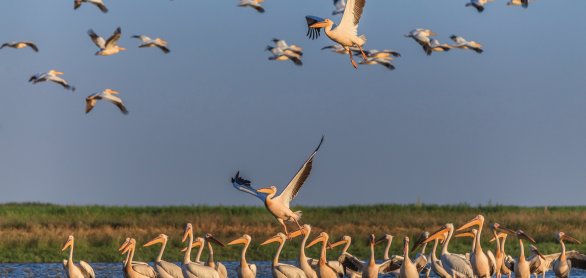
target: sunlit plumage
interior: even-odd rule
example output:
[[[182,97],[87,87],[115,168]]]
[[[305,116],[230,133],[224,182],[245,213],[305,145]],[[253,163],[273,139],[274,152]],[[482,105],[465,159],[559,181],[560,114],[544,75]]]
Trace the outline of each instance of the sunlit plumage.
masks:
[[[104,91],[96,93],[87,97],[86,100],[86,113],[89,113],[95,106],[99,100],[104,100],[116,105],[123,114],[128,114],[128,111],[125,106],[122,100],[117,95],[120,93],[111,89],[105,89]]]
[[[462,37],[456,35],[452,35],[450,38],[456,43],[452,45],[451,46],[451,47],[463,49],[469,49],[474,51],[479,54],[483,52],[482,45],[474,41],[468,41]]]
[[[74,0],[74,9],[77,10],[83,3],[87,3],[92,4],[99,8],[103,13],[107,13],[108,11],[108,9],[104,3],[103,0]]]
[[[39,52],[39,50],[35,43],[24,41],[18,41],[20,42],[15,42],[5,43],[0,46],[0,49],[7,47],[11,48],[20,49],[28,47],[32,49],[33,51],[38,52]]]
[[[61,72],[55,70],[51,70],[45,73],[39,73],[34,75],[29,78],[29,82],[33,83],[31,84],[36,84],[42,82],[50,81],[60,85],[67,90],[75,91],[75,87],[71,86],[66,80],[58,76],[63,74],[65,73]]]
[[[131,38],[136,38],[142,41],[142,44],[137,47],[142,48],[149,48],[156,47],[158,48],[166,54],[170,52],[170,51],[168,47],[168,42],[160,38],[151,39],[150,37],[143,35],[135,35]]]
[[[261,5],[262,2],[264,2],[264,0],[240,0],[239,5],[241,7],[249,7],[254,9],[258,12],[260,13],[264,13],[265,11],[265,10]]]
[[[68,239],[62,248],[62,252],[69,248],[69,256],[67,260],[63,260],[63,266],[66,273],[67,277],[72,278],[95,278],[95,274],[93,268],[89,264],[84,261],[80,261],[78,265],[74,263],[73,259],[74,245],[75,240],[73,235],[69,235]]]
[[[94,54],[96,55],[103,56],[108,56],[116,54],[127,49],[120,46],[119,47],[118,42],[121,37],[121,29],[119,26],[112,35],[106,40],[95,33],[92,29],[88,30],[88,34],[93,42],[100,50]]]

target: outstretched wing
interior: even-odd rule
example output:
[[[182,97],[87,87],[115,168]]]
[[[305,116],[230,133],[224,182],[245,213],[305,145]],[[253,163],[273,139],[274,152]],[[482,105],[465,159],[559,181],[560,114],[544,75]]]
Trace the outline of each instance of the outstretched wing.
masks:
[[[313,159],[316,154],[320,148],[324,139],[323,135],[318,146],[301,167],[296,174],[289,183],[279,196],[278,196],[273,199],[278,199],[288,208],[290,203],[293,200],[309,176],[312,169]]]
[[[572,267],[582,269],[586,269],[586,255],[578,252],[579,251],[569,251],[567,252],[566,253],[566,257],[570,260],[571,264]]]
[[[379,273],[382,274],[386,274],[396,270],[400,269],[402,263],[404,258],[398,256],[394,256],[390,259],[385,261],[381,264],[379,266]]]
[[[118,27],[110,38],[106,41],[105,45],[108,47],[108,46],[112,46],[116,44],[118,44],[117,43],[121,36],[121,29],[122,28]]]
[[[266,198],[266,194],[260,193],[258,193],[256,189],[251,186],[251,181],[245,179],[239,176],[239,170],[234,177],[231,180],[233,187],[239,190],[252,195],[255,196],[260,199],[264,202]]]
[[[352,255],[351,255],[347,253],[343,253],[338,259],[338,261],[344,268],[344,272],[346,272],[346,268],[356,272],[362,272],[365,265],[365,263],[360,260]]]
[[[357,31],[359,22],[362,15],[366,0],[350,0],[346,3],[346,7],[340,23],[337,28],[348,31],[350,34],[357,35]]]
[[[106,43],[103,38],[99,36],[91,29],[89,31],[88,29],[88,34],[95,45],[101,49],[104,49],[106,45]]]
[[[306,36],[311,39],[315,39],[319,37],[321,33],[321,28],[311,28],[310,26],[316,23],[324,21],[324,19],[319,17],[313,16],[306,16],[306,20],[308,28],[308,30]]]

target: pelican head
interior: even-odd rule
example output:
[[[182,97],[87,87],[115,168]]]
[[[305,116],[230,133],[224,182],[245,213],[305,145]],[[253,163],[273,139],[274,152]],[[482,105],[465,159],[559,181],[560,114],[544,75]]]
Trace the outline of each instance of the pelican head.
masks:
[[[184,233],[182,240],[182,242],[185,242],[187,240],[188,236],[193,236],[193,228],[191,223],[187,223],[185,228]]]
[[[351,242],[351,237],[347,235],[344,235],[337,241],[333,243],[328,245],[328,249],[331,249],[335,247],[339,246],[343,244],[347,244],[347,243]]]
[[[74,237],[73,235],[69,235],[67,240],[63,246],[61,251],[63,251],[70,247],[72,247],[74,243]]]
[[[329,237],[329,235],[325,232],[321,232],[313,241],[308,244],[305,248],[308,248],[320,242],[322,242],[326,243],[328,241]]]
[[[517,230],[515,234],[520,239],[524,239],[529,241],[530,242],[535,244],[537,242],[534,239],[523,231],[521,230]]]
[[[221,242],[212,235],[213,234],[207,233],[205,236],[205,240],[209,242],[213,242],[213,243],[217,244],[222,247],[225,247],[225,244]]]
[[[408,254],[410,240],[408,236],[404,237],[404,244],[403,253],[404,255]]]
[[[496,237],[493,236],[491,240],[490,238],[490,242],[491,242],[495,241],[497,237],[501,239],[506,239],[508,234],[506,233],[500,232],[496,235],[498,236]]]
[[[229,245],[234,245],[241,244],[246,245],[250,243],[251,242],[251,238],[248,234],[244,234],[243,236],[232,241],[226,244]]]
[[[283,233],[279,232],[278,234],[268,239],[262,243],[261,242],[261,246],[263,246],[274,242],[278,242],[281,244],[286,241],[287,238]]]
[[[317,22],[309,26],[311,28],[324,28],[330,26],[332,26],[334,24],[333,21],[327,18],[320,22]]]
[[[194,241],[191,246],[191,249],[198,247],[199,247],[203,246],[204,240],[203,238],[199,237],[198,237],[194,239]],[[188,248],[189,247],[186,247],[182,249],[181,252],[186,252]]]
[[[532,244],[530,246],[530,251],[536,255],[537,255],[541,258],[545,260],[545,259],[544,255],[540,252],[538,248]]]
[[[426,231],[424,231],[419,237],[415,243],[412,249],[411,250],[412,252],[418,248],[416,247],[418,247],[424,244],[424,243],[421,242],[425,241],[428,237],[429,239],[430,233]]]
[[[270,195],[275,194],[277,193],[277,189],[276,186],[272,185],[272,186],[261,188],[257,190],[257,192],[262,193],[264,193]]]
[[[372,245],[373,246],[383,241],[377,241],[377,240],[374,234],[370,234],[367,240],[367,244],[368,246]]]
[[[436,239],[445,240],[446,237],[449,232],[449,231],[454,229],[453,224],[449,223],[443,226],[439,229],[433,233],[426,239],[422,241],[417,243],[416,246],[422,245],[423,244],[428,243]]]
[[[168,240],[168,236],[164,234],[160,234],[155,238],[148,242],[143,245],[145,247],[153,245],[157,243],[165,244]]]
[[[462,231],[467,229],[473,226],[476,226],[481,227],[481,226],[484,222],[484,218],[482,215],[478,215],[456,230],[457,231]]]
[[[578,240],[572,237],[567,235],[563,232],[562,233],[561,231],[556,234],[556,238],[558,241],[559,242],[565,241],[575,243],[580,244],[582,243]]]
[[[122,251],[122,253],[120,254],[125,254],[135,247],[136,241],[136,240],[132,238],[131,237],[129,241],[126,245]]]
[[[126,238],[125,240],[119,248],[118,251],[120,251],[120,252],[126,248],[126,247],[130,242],[130,238]]]

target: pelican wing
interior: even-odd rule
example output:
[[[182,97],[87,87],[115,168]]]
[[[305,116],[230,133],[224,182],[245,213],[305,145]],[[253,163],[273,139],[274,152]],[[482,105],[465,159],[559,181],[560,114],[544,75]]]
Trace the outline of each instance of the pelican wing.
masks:
[[[107,13],[108,11],[108,9],[102,1],[96,2],[98,1],[94,2],[93,2],[103,13]]]
[[[341,10],[345,8],[346,6],[346,1],[344,0],[333,0],[333,3],[336,9]]]
[[[490,274],[492,275],[496,274],[496,259],[492,251],[488,250],[486,253],[487,257],[489,261],[489,266]]]
[[[338,258],[338,262],[344,267],[344,271],[346,271],[346,269],[349,269],[356,272],[362,272],[362,270],[365,265],[365,263],[352,255],[348,253],[344,253]]]
[[[80,268],[84,273],[86,277],[95,278],[95,273],[92,267],[86,262],[82,260],[81,262],[80,260]]]
[[[139,273],[144,276],[149,277],[157,277],[156,274],[156,273],[152,267],[150,265],[146,264],[135,264],[133,261],[132,268],[135,272]]]
[[[393,256],[388,260],[384,261],[383,263],[379,265],[379,272],[380,274],[384,274],[391,273],[391,272],[399,270],[403,261],[404,258],[400,256]]]
[[[177,265],[176,264],[164,261],[160,261],[155,263],[168,274],[172,276],[173,277],[183,277],[181,268]]]
[[[106,43],[104,39],[96,34],[91,28],[89,31],[88,29],[88,34],[95,45],[101,49],[104,49],[106,45]]]
[[[321,28],[311,28],[310,26],[316,23],[324,21],[324,19],[319,17],[313,16],[306,16],[306,21],[308,26],[308,30],[306,36],[313,40],[314,39],[318,38],[321,34]]]
[[[110,38],[106,41],[105,45],[106,47],[110,47],[116,45],[119,40],[121,37],[121,29],[122,28],[118,27]]]
[[[571,251],[566,252],[566,256],[571,263],[571,266],[575,268],[582,269],[586,269],[586,255],[573,250]]]
[[[360,18],[361,18],[365,4],[366,0],[350,0],[346,3],[346,7],[340,23],[338,27],[343,30],[347,30],[351,35],[357,35],[357,30]]]
[[[473,277],[473,271],[469,261],[468,261],[463,257],[456,254],[444,254],[441,258],[442,264],[445,269],[449,272],[457,272],[467,277]]]
[[[143,35],[133,35],[132,38],[136,38],[140,40],[144,43],[146,43],[152,41],[150,37]]]
[[[256,277],[257,272],[257,268],[255,264],[249,264],[249,267],[251,270],[255,275]]]
[[[426,266],[428,262],[428,259],[426,255],[419,253],[414,261],[415,264],[418,272],[421,272]]]
[[[312,169],[313,159],[316,154],[320,148],[324,139],[323,135],[317,147],[314,151],[309,157],[289,183],[285,189],[283,190],[281,194],[273,199],[278,199],[284,204],[289,207],[290,202],[294,199],[308,177]]]
[[[239,170],[231,180],[233,187],[241,191],[252,195],[260,199],[264,202],[266,198],[266,194],[260,193],[258,193],[256,189],[251,186],[251,181],[245,179],[239,176]]]

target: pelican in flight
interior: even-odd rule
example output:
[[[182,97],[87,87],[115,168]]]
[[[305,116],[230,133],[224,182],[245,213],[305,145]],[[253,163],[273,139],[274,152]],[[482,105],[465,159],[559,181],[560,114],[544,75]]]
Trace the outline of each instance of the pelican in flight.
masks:
[[[528,8],[529,4],[529,0],[511,0],[507,2],[507,6],[522,6],[524,8]]]
[[[485,4],[487,4],[489,0],[470,0],[468,4],[467,2],[465,5],[466,7],[470,7],[470,6],[474,8],[480,13],[482,13],[483,12],[485,8]]]
[[[192,262],[190,260],[191,249],[193,245],[193,228],[191,223],[187,223],[185,228],[183,237],[182,242],[188,240],[188,244],[186,250],[182,267],[182,270],[184,277],[191,278],[220,278],[220,275],[218,271],[212,267],[203,265],[202,263]],[[210,239],[215,242],[219,242],[215,238],[210,237]],[[203,243],[202,246],[206,246]]]
[[[331,49],[331,51],[338,54],[342,54],[347,55],[350,53],[354,53],[359,52],[360,54],[360,50],[359,49],[355,47],[351,47],[347,48],[339,44],[335,44],[333,45],[329,45],[321,48],[321,50]]]
[[[22,41],[18,41],[20,42],[15,42],[5,43],[0,46],[0,49],[7,47],[18,49],[27,48],[25,47],[30,47],[33,51],[38,52],[39,50],[38,48],[34,43],[30,42]]]
[[[299,56],[303,56],[303,48],[296,45],[290,45],[284,40],[276,38],[273,38],[272,41],[275,45],[275,47],[282,49],[283,51],[288,50],[289,50],[299,55]],[[270,46],[266,48],[268,49]]]
[[[86,114],[90,112],[96,105],[98,100],[104,100],[116,105],[123,114],[129,114],[121,99],[117,96],[120,92],[109,89],[105,89],[104,91],[96,93],[91,95],[86,98]]]
[[[474,51],[479,54],[483,53],[482,45],[474,41],[468,41],[462,37],[456,35],[452,35],[450,38],[456,43],[450,47],[465,49],[469,49]]]
[[[370,65],[380,65],[390,70],[394,70],[396,68],[395,67],[392,63],[392,58],[368,58],[365,60],[363,60],[359,62],[359,64]]]
[[[303,270],[293,265],[285,264],[279,262],[279,257],[285,243],[287,239],[286,235],[280,232],[278,234],[261,243],[261,247],[262,246],[275,242],[279,242],[279,246],[274,256],[272,263],[272,276],[275,278],[305,278],[306,276]]]
[[[168,236],[164,234],[161,234],[142,246],[147,247],[159,243],[161,244],[161,248],[157,257],[154,262],[155,270],[158,276],[162,278],[183,278],[182,271],[180,267],[173,263],[167,262],[162,259],[163,254],[168,241]]]
[[[108,11],[108,9],[104,3],[103,0],[74,0],[74,10],[77,10],[82,4],[83,3],[89,3],[94,5],[100,9],[103,13],[107,13]]]
[[[291,239],[295,238],[303,234],[304,236],[300,244],[300,249],[298,259],[298,263],[301,270],[303,270],[307,278],[318,278],[315,268],[319,262],[317,260],[307,257],[305,253],[306,244],[308,239],[311,234],[311,226],[307,224],[303,224],[302,228],[290,234]]]
[[[337,277],[341,278],[345,275],[340,275],[335,267],[329,265],[326,253],[329,237],[328,233],[322,232],[315,239],[305,247],[308,248],[321,242],[322,244],[320,255],[316,271],[318,275],[318,277],[323,278],[337,278]]]
[[[74,264],[73,260],[74,240],[74,235],[69,235],[68,239],[62,248],[62,252],[69,248],[69,256],[67,260],[63,260],[63,266],[66,272],[68,278],[95,278],[95,274],[93,268],[89,264],[84,261],[80,261],[78,265]]]
[[[238,278],[255,278],[257,273],[257,268],[255,264],[248,264],[246,260],[246,252],[251,242],[251,238],[248,234],[244,234],[243,236],[226,244],[229,245],[233,245],[240,244],[244,245],[243,249],[241,254],[240,263],[236,270]]]
[[[53,70],[51,70],[45,73],[38,73],[30,77],[28,81],[34,84],[41,82],[50,81],[60,85],[67,90],[75,91],[75,87],[69,85],[69,83],[65,80],[63,78],[59,77],[59,75],[63,75],[65,73],[59,71]]]
[[[300,54],[292,50],[288,49],[283,49],[279,47],[277,47],[267,46],[266,50],[271,52],[272,56],[267,59],[271,60],[282,61],[291,60],[294,64],[298,66],[302,66],[303,65]]]
[[[348,0],[341,20],[339,25],[335,25],[333,21],[329,19],[324,19],[313,16],[306,16],[306,20],[308,25],[308,29],[307,36],[311,39],[315,39],[320,36],[320,31],[323,27],[327,36],[333,41],[341,45],[347,50],[351,47],[357,47],[361,52],[363,59],[367,59],[366,55],[363,50],[363,46],[366,42],[366,36],[362,35],[358,36],[357,34],[359,21],[362,15],[366,0]],[[351,52],[349,52],[349,58],[354,68],[357,68],[357,64],[354,60]]]
[[[482,249],[481,242],[481,237],[482,231],[484,224],[484,218],[482,215],[478,215],[456,230],[458,231],[463,231],[472,227],[478,227],[477,232],[473,233],[474,242],[471,254],[470,255],[470,261],[473,271],[474,275],[481,278],[486,278],[491,277],[495,271],[495,261],[493,253],[489,249],[486,254]]]
[[[446,52],[448,51],[453,47],[447,44],[442,44],[436,39],[431,39],[430,42],[429,47],[431,52]]]
[[[429,29],[423,29],[419,28],[411,31],[407,34],[403,36],[414,39],[419,45],[421,45],[424,51],[427,55],[431,55],[432,51],[431,44],[431,37],[436,36],[437,34]]]
[[[553,269],[556,277],[560,277],[564,278],[569,277],[570,271],[571,273],[572,261],[567,258],[566,251],[566,247],[564,241],[578,244],[582,243],[580,241],[572,237],[567,235],[563,232],[558,232],[556,236],[557,241],[561,244],[561,253],[559,257],[553,262]]]
[[[518,258],[514,262],[514,269],[515,277],[524,278],[530,278],[531,273],[530,268],[529,262],[526,260],[524,247],[523,240],[527,240],[532,243],[536,243],[534,239],[523,231],[519,230],[515,231],[499,226],[497,229],[506,233],[512,235],[516,236],[519,242],[520,250],[520,254]]]
[[[130,253],[128,258],[124,267],[124,273],[125,277],[132,278],[153,278],[158,276],[155,271],[150,265],[146,264],[134,264],[132,263],[135,251],[136,245],[136,240],[130,237],[130,241],[124,243],[122,247],[122,254]]]
[[[452,237],[454,232],[454,227],[452,223],[448,223],[435,232],[430,235],[427,239],[420,243],[421,244],[431,242],[432,240],[445,238],[445,239],[442,245],[442,249],[440,259],[442,264],[441,264],[444,269],[450,276],[455,277],[462,277],[473,278],[473,271],[469,261],[468,261],[464,255],[450,253],[448,250],[449,243]],[[447,236],[444,234],[447,233]]]
[[[160,38],[151,39],[150,37],[143,35],[135,35],[131,37],[134,38],[138,39],[142,41],[142,44],[137,47],[142,48],[149,48],[156,47],[158,48],[166,54],[170,52],[170,51],[168,47],[167,48],[168,42]]]
[[[343,14],[346,6],[346,0],[333,0],[333,3],[335,8],[333,12],[332,13],[334,16],[339,14]]]
[[[113,34],[113,35],[106,40],[95,33],[92,29],[88,30],[88,34],[96,46],[100,49],[95,55],[104,56],[108,56],[116,54],[122,51],[127,49],[120,46],[119,47],[118,42],[121,37],[121,29],[122,28],[118,27]]]
[[[239,7],[249,7],[254,8],[257,12],[262,13],[266,12],[265,11],[265,9],[259,4],[265,1],[263,0],[240,0]]]
[[[290,208],[290,203],[295,197],[309,176],[312,169],[313,161],[314,157],[323,143],[324,138],[323,135],[317,147],[305,162],[282,192],[277,196],[277,188],[273,186],[255,189],[251,186],[251,182],[239,176],[239,171],[232,180],[233,186],[237,189],[255,196],[264,202],[267,209],[277,220],[283,227],[286,234],[288,235],[287,228],[284,221],[291,221],[298,225],[298,229],[302,228],[299,222],[301,215],[301,211],[293,212]]]
[[[376,240],[375,236],[372,233],[369,237],[370,257],[368,262],[364,262],[353,256],[347,253],[342,254],[339,258],[340,263],[347,269],[360,273],[362,278],[375,278],[379,276],[379,274],[385,274],[390,273],[395,270],[400,269],[400,260],[391,259],[383,262],[382,264],[377,264],[375,259],[374,250],[375,245],[384,240],[384,238],[382,239]]]
[[[350,236],[346,235],[344,235],[336,242],[329,245],[329,248],[333,248],[340,245],[344,244],[344,247],[342,248],[340,256],[338,258],[337,264],[335,264],[331,261],[330,260],[330,265],[335,267],[336,265],[340,268],[338,271],[339,274],[345,275],[350,278],[354,278],[361,277],[361,273],[354,271],[350,269],[346,269],[345,274],[344,272],[344,268],[342,264],[340,262],[345,254],[347,254],[351,256],[353,256],[348,253],[348,250],[351,244],[352,240]],[[385,255],[385,261],[388,260],[388,251]],[[386,245],[389,247],[390,249],[390,245]]]

